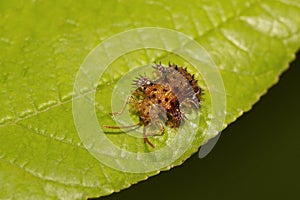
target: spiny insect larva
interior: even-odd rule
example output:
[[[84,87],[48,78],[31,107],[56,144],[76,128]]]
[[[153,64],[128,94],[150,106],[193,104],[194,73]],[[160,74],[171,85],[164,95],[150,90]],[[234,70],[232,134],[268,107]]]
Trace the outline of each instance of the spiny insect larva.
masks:
[[[104,125],[103,127],[112,129],[131,128],[138,126],[143,126],[143,130],[144,142],[153,147],[155,146],[149,141],[148,137],[150,136],[163,134],[165,125],[172,128],[177,128],[186,118],[182,110],[182,106],[184,106],[195,110],[199,109],[201,100],[202,90],[193,75],[187,72],[187,68],[180,67],[170,64],[167,68],[160,64],[155,64],[154,68],[159,72],[160,76],[155,80],[151,80],[146,77],[140,76],[135,82],[136,88],[125,104],[129,103],[131,111],[139,117],[139,123],[129,126],[123,126],[125,127]],[[151,127],[158,128],[159,132],[147,132],[145,127]],[[116,113],[112,113],[113,115],[122,113],[126,106],[123,106],[122,110]]]

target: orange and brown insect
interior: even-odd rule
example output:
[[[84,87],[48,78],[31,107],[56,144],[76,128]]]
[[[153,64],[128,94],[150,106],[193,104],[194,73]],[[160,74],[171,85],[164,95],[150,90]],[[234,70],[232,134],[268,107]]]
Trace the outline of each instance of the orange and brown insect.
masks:
[[[186,106],[192,109],[199,109],[202,91],[194,77],[194,76],[187,72],[186,68],[184,68],[169,64],[169,67],[165,67],[160,64],[156,64],[155,67],[158,72],[160,72],[160,76],[155,80],[151,80],[145,77],[138,78],[135,82],[136,88],[127,102],[129,103],[131,111],[139,116],[139,123],[135,125],[125,127],[111,126],[104,126],[104,127],[113,129],[126,128],[130,128],[136,126],[143,126],[144,141],[151,146],[154,147],[152,143],[148,140],[148,136],[163,134],[164,130],[164,125],[168,126],[172,128],[177,128],[186,118],[184,114],[181,110],[182,106]],[[151,127],[158,128],[159,132],[147,132],[145,127]]]

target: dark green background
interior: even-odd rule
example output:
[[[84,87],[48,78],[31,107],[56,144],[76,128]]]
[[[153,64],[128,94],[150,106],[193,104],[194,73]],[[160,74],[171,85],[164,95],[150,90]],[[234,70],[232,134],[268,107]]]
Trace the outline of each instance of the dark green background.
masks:
[[[118,193],[102,198],[104,200],[131,200],[140,199],[144,200],[179,199],[294,199],[300,199],[300,132],[299,128],[300,124],[300,89],[300,53],[298,53],[297,59],[292,64],[289,70],[282,75],[278,84],[271,88],[267,94],[255,105],[251,111],[245,114],[223,131],[222,135],[214,149],[208,156],[203,159],[199,159],[197,154],[194,155],[183,164],[167,172],[163,172],[159,175],[150,178]]]

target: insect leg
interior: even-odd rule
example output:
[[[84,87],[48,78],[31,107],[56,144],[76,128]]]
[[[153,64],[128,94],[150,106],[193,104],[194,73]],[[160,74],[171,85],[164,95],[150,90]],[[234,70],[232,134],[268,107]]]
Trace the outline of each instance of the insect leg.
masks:
[[[126,106],[129,102],[130,97],[128,98],[124,101],[124,102],[120,111],[116,112],[111,112],[110,115],[119,115],[123,113],[126,107]]]
[[[129,128],[133,128],[141,125],[140,124],[140,123],[136,124],[127,126],[117,126],[103,125],[103,128],[114,129],[118,129]]]
[[[144,142],[146,143],[153,148],[155,148],[153,144],[149,141],[148,136],[147,138],[148,134],[146,132],[146,126],[144,126],[143,129]]]
[[[154,135],[162,135],[163,134],[165,129],[163,123],[160,121],[156,122],[155,124],[159,129],[160,130],[159,133],[153,134]]]

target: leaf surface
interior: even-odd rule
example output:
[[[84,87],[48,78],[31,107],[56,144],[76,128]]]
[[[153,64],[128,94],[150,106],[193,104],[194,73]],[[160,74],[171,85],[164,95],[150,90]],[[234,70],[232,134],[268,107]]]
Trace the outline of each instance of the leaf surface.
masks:
[[[0,198],[33,199],[81,199],[106,195],[118,191],[159,172],[139,174],[125,173],[110,168],[100,163],[85,149],[75,129],[72,112],[72,98],[73,86],[78,69],[86,56],[98,43],[119,32],[139,27],[158,26],[178,30],[194,38],[207,50],[218,67],[224,81],[227,97],[226,124],[230,124],[244,112],[249,110],[270,87],[277,82],[280,74],[287,68],[300,46],[300,0],[279,0],[275,1],[261,0],[240,1],[236,0],[210,1],[134,1],[34,1],[2,1],[0,3],[0,58],[1,62],[0,83]],[[107,80],[114,80],[121,76],[129,66],[136,66],[159,60],[165,62],[177,59],[165,52],[145,51],[130,55],[125,59],[121,59],[116,63],[124,66],[109,76]],[[200,147],[203,142],[199,134],[191,149],[171,166],[179,165]],[[107,86],[102,81],[103,90],[109,91],[111,86]],[[112,136],[112,140],[119,141],[120,137]],[[97,115],[101,117],[101,109]]]

